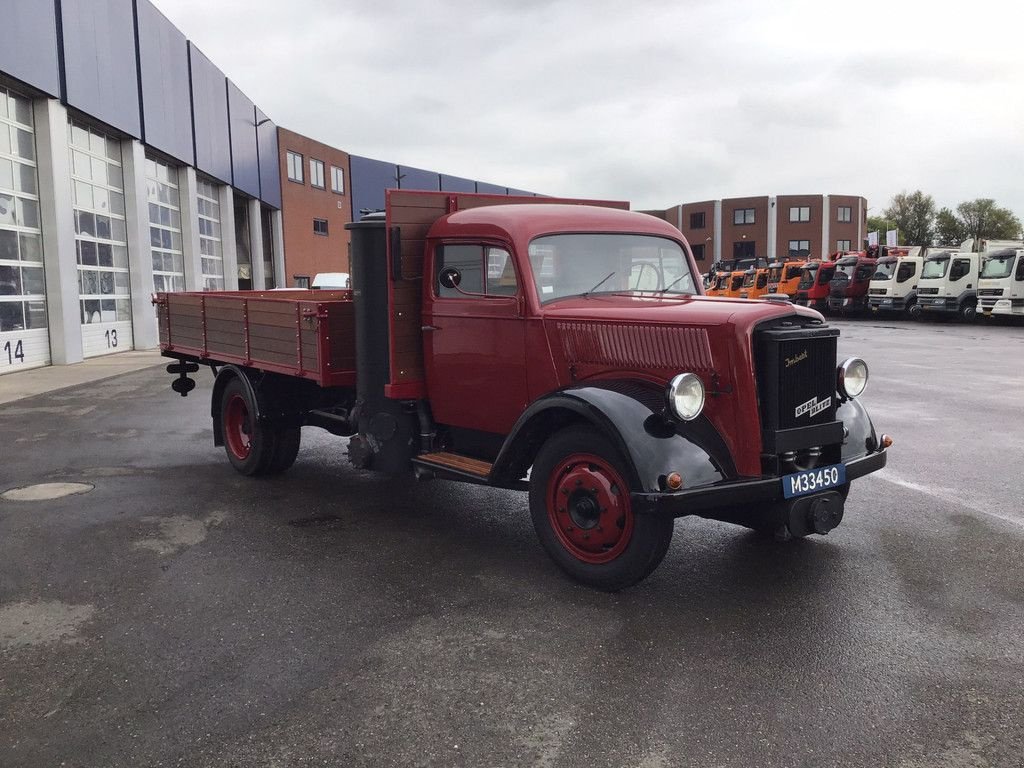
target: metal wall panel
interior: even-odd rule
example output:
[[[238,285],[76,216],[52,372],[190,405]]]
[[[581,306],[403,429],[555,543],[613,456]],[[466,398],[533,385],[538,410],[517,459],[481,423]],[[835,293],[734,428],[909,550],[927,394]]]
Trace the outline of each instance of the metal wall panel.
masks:
[[[405,189],[429,191],[438,191],[440,188],[440,178],[438,173],[436,172],[405,166],[398,166],[399,184],[401,189]]]
[[[233,181],[235,187],[255,198],[260,197],[260,174],[255,115],[255,105],[232,81],[228,80],[228,102],[230,118],[231,149]]]
[[[141,118],[139,100],[133,7],[132,0],[61,0],[66,90],[66,100],[69,105],[135,138],[141,137]]]
[[[194,162],[187,42],[186,37],[147,0],[138,0],[138,22],[141,74],[143,89],[143,122],[145,143],[190,166]]]
[[[232,184],[231,152],[226,77],[190,40],[189,46],[193,96],[193,127],[195,138],[195,164],[196,168],[227,184]]]
[[[536,193],[528,191],[509,188],[508,187],[507,194],[511,196],[537,196]]]
[[[440,186],[442,191],[472,193],[476,192],[476,182],[470,179],[444,174],[440,174]]]
[[[0,47],[0,71],[8,74],[55,97],[60,96],[60,83],[55,12],[55,3],[35,0],[0,0],[0,17],[3,29]]]
[[[256,107],[257,139],[259,154],[260,195],[263,202],[277,209],[282,208],[282,197],[280,171],[278,136],[277,126],[267,118],[265,114]]]
[[[480,193],[508,195],[508,188],[492,184],[478,181],[476,182],[477,192]]]
[[[350,155],[350,181],[353,221],[359,221],[360,211],[364,209],[374,210],[383,209],[385,204],[385,189],[398,188],[397,173],[398,169],[396,165],[354,155]]]

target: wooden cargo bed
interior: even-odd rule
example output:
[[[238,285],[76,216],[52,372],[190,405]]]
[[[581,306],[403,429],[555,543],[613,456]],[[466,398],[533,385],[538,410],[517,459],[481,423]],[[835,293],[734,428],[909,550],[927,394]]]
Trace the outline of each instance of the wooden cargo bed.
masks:
[[[198,292],[157,293],[154,302],[157,308],[160,345],[164,354],[170,357],[189,358],[205,363],[231,363],[312,380],[323,386],[353,386],[355,382],[355,342],[352,292],[348,290],[313,291],[297,289],[285,291]]]

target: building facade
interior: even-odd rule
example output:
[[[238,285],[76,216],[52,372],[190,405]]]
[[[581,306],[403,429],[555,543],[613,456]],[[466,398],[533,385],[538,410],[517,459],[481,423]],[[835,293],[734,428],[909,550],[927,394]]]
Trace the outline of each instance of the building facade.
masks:
[[[840,251],[861,249],[866,235],[867,203],[864,197],[846,195],[782,195],[735,198],[682,204],[663,211],[647,211],[678,227],[690,244],[698,263],[710,264],[724,258],[763,257],[771,261],[788,258],[818,258]]]

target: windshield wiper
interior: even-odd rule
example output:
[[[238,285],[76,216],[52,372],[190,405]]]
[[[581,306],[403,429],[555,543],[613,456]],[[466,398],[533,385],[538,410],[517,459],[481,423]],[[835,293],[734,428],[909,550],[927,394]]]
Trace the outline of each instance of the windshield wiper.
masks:
[[[671,283],[661,290],[657,291],[657,293],[662,294],[668,291],[677,284],[689,275],[686,272]]]
[[[580,297],[586,298],[598,288],[610,279],[615,273],[615,271],[612,271],[602,279],[595,285],[590,289],[580,294]]]

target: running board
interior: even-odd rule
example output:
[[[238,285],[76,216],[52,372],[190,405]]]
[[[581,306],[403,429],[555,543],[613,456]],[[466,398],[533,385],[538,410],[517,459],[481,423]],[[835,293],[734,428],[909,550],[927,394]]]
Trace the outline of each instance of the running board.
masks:
[[[430,470],[439,476],[446,476],[471,482],[487,484],[492,465],[487,462],[469,457],[447,452],[435,452],[417,455],[412,461],[415,466],[425,468]]]

